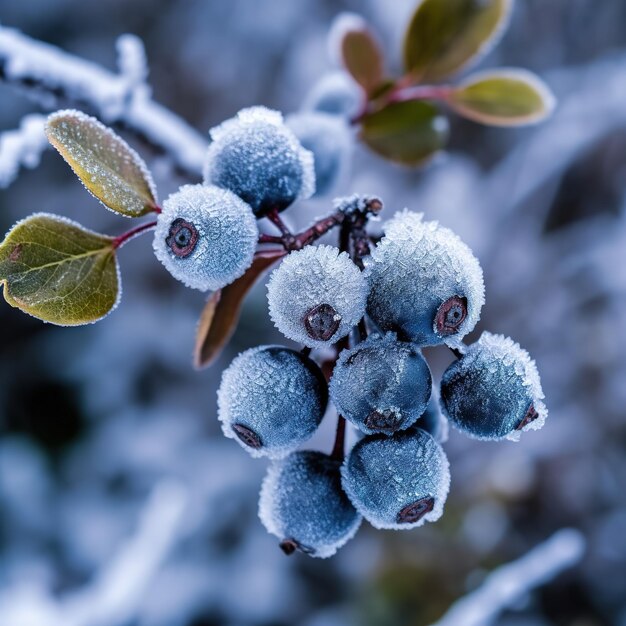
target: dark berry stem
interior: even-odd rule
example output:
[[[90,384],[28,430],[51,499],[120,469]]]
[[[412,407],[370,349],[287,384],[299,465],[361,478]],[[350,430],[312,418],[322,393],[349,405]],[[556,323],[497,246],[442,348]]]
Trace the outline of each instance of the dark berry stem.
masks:
[[[337,212],[315,222],[312,226],[304,230],[299,233],[293,234],[288,230],[280,236],[269,235],[264,233],[259,236],[259,243],[264,244],[268,243],[281,245],[288,252],[300,250],[313,242],[337,226],[343,223],[345,216],[343,212]]]
[[[271,223],[275,225],[281,233],[283,237],[291,237],[292,235],[290,230],[283,221],[279,213],[278,209],[272,209],[267,215],[267,217]]]
[[[301,349],[301,354],[308,357],[311,353],[312,352],[312,348],[306,346]]]
[[[151,222],[145,223],[137,227],[132,229],[113,239],[112,245],[114,249],[118,249],[131,239],[143,233],[156,227],[157,223],[155,220]]]
[[[344,457],[345,441],[345,436],[346,422],[345,418],[340,415],[338,417],[335,439],[334,445],[331,454],[332,458],[338,461],[343,461]]]

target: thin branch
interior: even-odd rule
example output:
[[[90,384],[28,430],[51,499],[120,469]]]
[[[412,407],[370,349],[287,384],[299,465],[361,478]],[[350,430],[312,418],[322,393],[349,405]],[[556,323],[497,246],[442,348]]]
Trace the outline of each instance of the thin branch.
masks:
[[[517,560],[502,566],[493,571],[479,588],[454,603],[443,617],[433,626],[488,626],[493,623],[503,611],[513,606],[535,588],[550,581],[562,571],[575,565],[583,557],[586,543],[581,533],[573,529],[562,529],[545,541]]]
[[[21,121],[19,129],[6,131],[0,136],[0,188],[6,188],[15,180],[21,167],[34,168],[39,164],[42,154],[49,145],[44,129],[46,116],[35,114],[31,114],[24,117]]]
[[[138,226],[126,232],[119,236],[114,239],[112,244],[114,249],[118,249],[119,248],[132,239],[141,234],[156,227],[157,223],[156,221],[152,221]]]
[[[144,81],[146,70],[143,64],[139,39],[125,37],[118,42],[121,69],[120,73],[111,72],[94,63],[80,59],[53,46],[30,38],[16,30],[0,26],[0,80],[20,89],[33,98],[46,110],[69,106],[81,109],[100,118],[106,123],[128,130],[147,143],[156,151],[171,158],[176,168],[192,178],[200,178],[208,141],[178,116],[152,100],[150,90]]]

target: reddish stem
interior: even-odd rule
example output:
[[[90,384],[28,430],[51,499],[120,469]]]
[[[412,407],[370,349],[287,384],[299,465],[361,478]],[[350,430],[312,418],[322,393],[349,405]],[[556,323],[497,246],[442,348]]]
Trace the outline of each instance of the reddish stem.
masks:
[[[423,100],[447,101],[452,93],[454,88],[447,86],[436,86],[422,85],[418,86],[405,88],[392,92],[387,99],[387,103],[394,102],[401,102]]]
[[[282,220],[282,218],[280,217],[278,209],[274,208],[268,212],[267,217],[270,221],[270,222],[276,226],[283,236],[291,236],[292,234],[290,230]]]
[[[414,86],[410,86],[411,78],[406,77],[397,82],[394,88],[391,90],[376,103],[373,109],[369,104],[361,109],[358,114],[349,121],[353,125],[360,123],[368,114],[379,110],[389,104],[411,101],[428,100],[447,102],[453,92],[454,88],[450,86],[424,85]]]
[[[156,227],[157,223],[155,220],[151,222],[145,223],[128,231],[117,237],[113,239],[112,245],[114,249],[118,249],[131,239],[138,235],[143,233]]]
[[[262,233],[258,240],[260,244],[268,243],[281,245],[288,252],[300,250],[319,238],[344,221],[345,216],[342,212],[337,212],[319,220],[310,227],[299,233],[292,234],[279,217],[278,220],[282,227],[273,221],[277,227],[284,231],[281,236],[275,236]],[[268,219],[272,219],[268,213]]]

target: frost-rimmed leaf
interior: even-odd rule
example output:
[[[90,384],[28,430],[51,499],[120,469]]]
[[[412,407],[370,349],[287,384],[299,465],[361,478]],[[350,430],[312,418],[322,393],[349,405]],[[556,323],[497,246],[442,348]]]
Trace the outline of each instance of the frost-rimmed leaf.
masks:
[[[118,303],[120,292],[120,282],[115,250],[115,239],[85,229],[77,223],[55,215],[39,213],[17,223],[8,234],[0,246],[0,282],[4,287],[4,298],[11,305],[37,318],[54,324],[72,326],[95,322],[107,315]]]
[[[244,298],[260,277],[265,272],[278,260],[286,255],[285,250],[258,252],[252,264],[243,276],[221,290],[213,292],[202,311],[197,331],[194,353],[194,364],[196,368],[202,368],[211,365],[219,356],[222,350],[233,334],[236,328]]]
[[[423,0],[415,11],[405,35],[404,44],[404,59],[406,71],[411,73],[414,78],[423,82],[430,81],[439,81],[459,71],[485,54],[495,45],[507,27],[513,0]]]
[[[406,165],[417,166],[430,159],[434,154],[445,146],[448,136],[448,121],[433,104],[423,101],[409,101],[389,104],[381,110],[367,116],[362,120],[361,139],[375,152],[386,158]]]
[[[469,119],[483,124],[503,126],[515,126],[536,123],[550,115],[555,105],[555,98],[547,85],[531,72],[517,69],[504,69],[493,71],[486,71],[472,75],[452,91],[448,101],[451,107],[458,113]]]
[[[128,217],[139,217],[154,211],[157,207],[156,192],[152,178],[143,160],[126,142],[96,119],[76,110],[63,110],[50,115],[46,127],[46,133],[51,144],[56,148],[88,190],[109,209]]]
[[[341,13],[333,24],[330,36],[331,47],[336,49],[345,68],[353,78],[368,94],[372,94],[381,84],[384,78],[384,65],[383,54],[376,38],[368,24],[361,16],[351,13]]]

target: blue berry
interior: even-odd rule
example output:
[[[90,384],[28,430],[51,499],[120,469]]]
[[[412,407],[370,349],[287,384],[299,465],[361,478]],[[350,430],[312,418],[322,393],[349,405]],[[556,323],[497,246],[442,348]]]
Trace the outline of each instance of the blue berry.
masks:
[[[286,554],[290,554],[297,549],[311,556],[323,558],[331,556],[356,534],[362,519],[341,488],[340,462],[320,452],[310,451],[299,451],[291,454],[282,461],[272,464],[262,486],[259,507],[259,517],[268,531],[280,539],[280,546]]]
[[[314,157],[315,179],[316,185],[315,196],[329,196],[346,177],[352,153],[353,141],[352,134],[345,120],[335,115],[316,112],[304,112],[290,115],[287,119],[287,125],[294,133],[304,148],[312,152]]]
[[[492,440],[503,439],[519,440],[521,432],[542,427],[547,416],[547,410],[543,401],[544,396],[535,363],[524,349],[509,338],[485,332],[476,343],[472,344],[461,358],[450,365],[441,380],[441,397],[442,407],[451,423],[460,430],[475,438]]]
[[[246,351],[239,355],[224,372],[218,394],[218,415],[225,435],[236,440],[253,456],[267,456],[271,458],[279,458],[294,450],[314,433],[322,419],[327,405],[328,395],[326,382],[321,371],[312,360],[298,352],[281,346],[261,346]]]
[[[361,89],[345,72],[337,71],[323,76],[320,80],[316,82],[307,96],[303,105],[303,110],[317,111],[342,116],[347,119],[356,116],[360,109],[363,96]]]
[[[451,231],[433,222],[423,222],[423,215],[405,211],[398,214],[386,224],[384,237],[373,250],[367,264],[366,273],[370,288],[367,307],[369,315],[381,330],[397,332],[399,337],[423,345],[447,344],[454,347],[460,345],[462,337],[474,328],[479,319],[484,300],[484,287],[481,267],[469,248]]]
[[[238,197],[229,191],[212,186],[198,185],[185,185],[165,200],[162,212],[158,215],[153,247],[156,256],[174,277],[190,287],[202,290],[215,290],[223,287],[242,275],[251,264],[257,246],[258,230],[255,218],[250,207]]]
[[[338,412],[366,434],[383,433],[388,434],[408,428],[424,413],[431,394],[432,380],[429,368],[420,351],[414,344],[400,342],[390,333],[384,336],[372,335],[352,349],[342,351],[334,370],[329,386],[330,396]]]
[[[308,246],[301,250],[290,254],[272,274],[268,286],[268,297],[270,316],[280,332],[288,338],[312,348],[330,345],[347,335],[364,315],[367,292],[367,283],[362,273],[345,252],[341,254],[337,248],[325,246]]]
[[[231,190],[251,206],[255,214],[260,217],[272,210],[282,211],[296,200],[310,197],[315,190],[315,179],[313,155],[302,147],[293,133],[285,126],[281,113],[262,107],[252,107],[240,111],[237,117],[226,121],[211,130],[212,142],[208,149],[204,175],[205,184],[213,184]]]
[[[435,521],[441,517],[449,488],[450,477],[448,460],[442,448],[431,435],[418,428],[412,428],[389,437],[382,435],[367,436],[357,443],[346,460],[342,469],[342,484],[351,501],[359,512],[377,529],[407,529],[420,526],[426,521]]]

